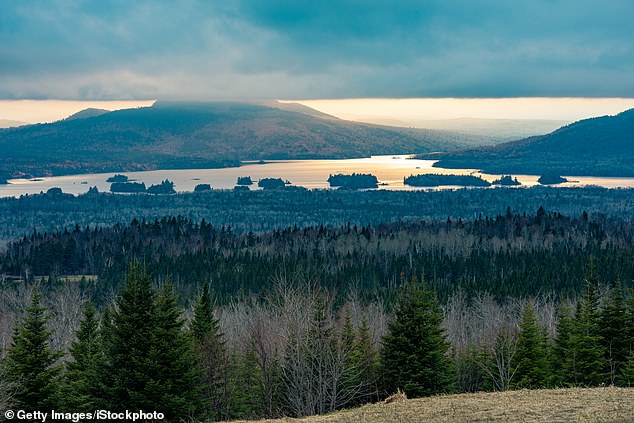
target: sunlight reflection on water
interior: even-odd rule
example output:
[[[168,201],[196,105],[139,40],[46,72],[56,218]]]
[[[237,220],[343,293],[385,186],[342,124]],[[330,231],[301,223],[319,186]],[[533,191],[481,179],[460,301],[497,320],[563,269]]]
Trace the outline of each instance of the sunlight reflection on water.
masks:
[[[178,192],[191,192],[197,184],[208,183],[215,189],[233,189],[239,176],[250,176],[255,182],[251,189],[257,189],[257,180],[264,178],[282,178],[290,181],[292,185],[310,188],[329,188],[327,181],[330,174],[372,173],[376,176],[381,184],[378,189],[401,190],[415,190],[424,189],[406,186],[402,183],[404,178],[411,175],[432,173],[466,175],[473,174],[491,182],[502,175],[482,174],[474,169],[445,169],[432,167],[434,161],[412,159],[406,156],[373,156],[369,158],[336,160],[274,160],[261,164],[254,162],[246,162],[239,168],[164,170],[137,172],[122,172],[132,180],[143,182],[148,186],[159,183],[166,178],[173,181]],[[77,195],[87,192],[90,186],[97,186],[100,192],[109,191],[110,185],[106,180],[114,174],[112,173],[35,178],[31,180],[21,179],[10,180],[8,185],[0,185],[0,197],[17,197],[21,195],[44,192],[53,187],[59,187],[66,193]],[[589,177],[566,176],[570,182],[558,185],[564,187],[590,185],[595,185],[609,188],[634,187],[634,178]],[[525,186],[537,185],[538,176],[528,175],[513,175]],[[445,189],[458,188],[452,185],[431,189]]]

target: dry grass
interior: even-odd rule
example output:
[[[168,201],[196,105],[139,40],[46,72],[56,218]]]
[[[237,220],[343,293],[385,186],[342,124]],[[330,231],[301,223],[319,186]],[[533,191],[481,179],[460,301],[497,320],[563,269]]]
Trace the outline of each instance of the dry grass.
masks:
[[[286,418],[277,420],[261,420],[268,423],[297,422],[315,423],[330,422],[362,423],[387,422],[617,422],[634,422],[634,388],[579,388],[544,390],[526,390],[503,392],[449,395],[398,401],[389,404],[381,403],[368,405],[323,416],[316,416],[299,419]]]

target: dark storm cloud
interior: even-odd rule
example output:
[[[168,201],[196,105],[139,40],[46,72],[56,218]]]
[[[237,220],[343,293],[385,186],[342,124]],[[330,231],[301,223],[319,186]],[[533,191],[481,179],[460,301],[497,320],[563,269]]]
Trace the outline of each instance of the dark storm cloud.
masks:
[[[222,2],[191,0],[178,2],[154,0],[120,1],[23,0],[19,2],[3,2],[0,18],[0,98],[81,98],[85,99],[179,97],[231,98],[252,97],[322,98],[326,97],[529,96],[634,96],[634,72],[633,29],[634,4],[630,1],[536,0],[531,1],[473,0],[366,1],[242,0]]]

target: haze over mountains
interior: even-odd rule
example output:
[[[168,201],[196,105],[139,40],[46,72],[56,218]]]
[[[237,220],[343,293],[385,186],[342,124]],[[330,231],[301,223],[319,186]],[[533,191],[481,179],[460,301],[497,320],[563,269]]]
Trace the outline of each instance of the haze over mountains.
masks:
[[[58,122],[0,130],[0,178],[120,171],[184,168],[206,168],[238,165],[241,160],[334,158],[366,157],[378,154],[403,154],[419,152],[446,151],[467,145],[460,142],[462,135],[438,131],[383,127],[344,121],[315,111],[307,112],[303,106],[284,106],[280,108],[261,105],[233,103],[158,103],[151,107],[106,112],[102,110],[86,110]]]
[[[422,154],[420,158],[440,160],[435,166],[446,168],[476,168],[488,173],[545,174],[592,176],[634,176],[634,108],[613,116],[606,116],[582,120],[563,127],[547,135],[532,137],[499,145],[439,154]]]
[[[520,139],[532,136],[549,133],[571,122],[559,120],[533,119],[510,119],[476,118],[424,119],[404,121],[396,119],[358,116],[349,116],[350,119],[359,122],[399,127],[423,128],[427,129],[448,131],[465,134],[465,142],[472,146],[482,146],[481,137],[487,137],[487,144],[496,144]]]
[[[0,119],[0,129],[7,128],[22,126],[27,125],[29,124],[26,122],[14,120],[4,119]]]
[[[343,120],[299,104],[270,102],[265,104],[159,102],[152,106],[111,112],[100,109],[87,109],[54,123],[22,126],[0,130],[0,182],[15,177],[24,177],[121,171],[238,166],[242,160],[340,158],[368,157],[372,155],[422,153],[418,157],[441,160],[436,166],[450,168],[477,168],[489,173],[586,175],[603,176],[634,176],[634,109],[617,115],[583,120],[560,128],[550,134],[499,144],[500,140],[518,130],[520,123],[501,120],[461,120],[473,133],[466,133],[437,129],[418,129],[373,125]],[[526,122],[522,131],[552,125],[552,121]],[[498,138],[487,135],[497,126]],[[464,149],[468,147],[496,144],[500,145]]]

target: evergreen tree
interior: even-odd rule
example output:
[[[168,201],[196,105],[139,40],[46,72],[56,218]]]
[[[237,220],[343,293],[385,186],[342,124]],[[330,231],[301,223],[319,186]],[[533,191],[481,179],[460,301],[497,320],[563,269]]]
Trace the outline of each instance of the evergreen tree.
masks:
[[[352,366],[357,369],[358,375],[358,392],[356,402],[358,404],[364,404],[378,399],[377,384],[377,365],[377,353],[370,336],[367,318],[363,318],[359,327],[351,355]]]
[[[6,361],[7,380],[14,386],[13,406],[19,408],[31,411],[48,410],[57,407],[61,367],[55,363],[63,354],[54,352],[50,348],[51,335],[46,327],[48,319],[45,308],[41,304],[41,295],[38,289],[34,289],[31,305],[26,309],[26,316],[15,329],[11,345],[7,352]]]
[[[151,287],[149,275],[138,263],[131,263],[128,271],[125,285],[116,301],[116,307],[111,313],[111,323],[108,328],[106,351],[109,361],[109,370],[112,375],[112,394],[110,408],[115,411],[139,409],[163,411],[163,407],[145,396],[146,387],[154,376],[148,372],[153,340],[155,294]]]
[[[195,352],[198,358],[199,368],[204,385],[203,395],[211,418],[215,419],[226,418],[227,414],[226,406],[228,402],[227,387],[228,381],[227,356],[224,343],[223,335],[220,329],[218,320],[215,318],[209,285],[205,282],[201,293],[194,307],[194,314],[190,326],[190,334],[193,340]]]
[[[619,380],[619,385],[630,387],[634,387],[634,351],[631,351],[624,364]]]
[[[599,329],[596,291],[593,283],[589,282],[586,285],[586,293],[584,299],[578,302],[575,318],[575,358],[576,358],[573,377],[576,383],[587,386],[596,386],[606,382],[607,377],[605,371],[606,367],[605,352],[601,342],[601,337],[599,334]]]
[[[528,388],[541,388],[546,384],[547,374],[547,353],[542,330],[539,325],[532,302],[528,301],[525,305],[519,331],[516,358],[518,365],[515,377],[515,385],[519,387]]]
[[[626,331],[624,335],[627,339],[627,348],[630,352],[634,351],[634,281],[632,281],[632,287],[627,291],[628,297],[625,303],[627,327]]]
[[[63,402],[66,410],[74,410],[78,412],[88,412],[107,407],[105,389],[101,379],[102,369],[105,363],[102,340],[99,328],[99,321],[97,317],[95,308],[91,301],[84,306],[83,317],[76,335],[76,339],[72,344],[70,348],[71,359],[67,362],[63,389],[64,395]]]
[[[599,316],[599,334],[601,338],[601,343],[605,352],[605,359],[607,366],[605,370],[609,377],[611,385],[615,383],[629,354],[629,340],[627,336],[628,330],[627,315],[620,287],[617,286],[612,292],[610,302],[604,307]]]
[[[553,370],[552,374],[551,385],[558,387],[569,386],[575,384],[574,375],[575,375],[576,355],[577,351],[575,347],[575,324],[569,306],[562,304],[559,309],[555,338],[551,353],[551,367]]]
[[[146,270],[136,263],[132,263],[129,268],[125,285],[116,301],[116,308],[108,312],[104,320],[103,339],[108,363],[99,371],[101,375],[111,374],[107,379],[113,384],[107,395],[110,409],[114,411],[126,410],[154,410],[164,413],[167,421],[179,421],[190,420],[200,415],[201,384],[196,372],[196,362],[190,339],[184,331],[181,311],[177,306],[177,297],[168,283],[157,293],[151,286],[150,278]]]
[[[322,414],[336,410],[342,397],[337,397],[340,380],[334,373],[339,373],[339,369],[345,364],[337,361],[337,340],[326,309],[326,305],[322,293],[318,291],[315,305],[314,314],[307,341],[307,358],[312,365],[312,384],[308,394],[314,396],[315,402],[313,414]]]
[[[245,351],[241,354],[237,351],[232,351],[229,362],[232,376],[231,381],[231,402],[228,417],[231,419],[255,419],[262,416],[263,412],[263,397],[262,386],[263,384],[261,370],[258,366],[254,342],[249,342],[246,346]]]
[[[357,388],[361,382],[360,377],[360,365],[353,357],[355,342],[355,334],[349,309],[346,307],[344,314],[344,321],[340,335],[340,347],[344,362],[343,364],[342,387],[343,394],[347,396],[347,403],[354,403],[358,395]]]
[[[155,409],[159,407],[164,411],[167,420],[172,421],[190,420],[195,417],[200,415],[201,407],[202,386],[191,344],[183,329],[184,321],[180,318],[181,312],[177,305],[177,297],[171,285],[166,283],[157,294],[153,310],[151,334],[151,343],[146,368],[148,379],[142,394],[144,401],[148,401],[154,404]]]
[[[439,306],[432,292],[425,289],[424,282],[418,283],[415,278],[412,282],[402,287],[396,307],[395,320],[388,325],[388,332],[383,341],[381,356],[382,373],[384,380],[384,389],[388,392],[395,392],[399,387],[411,398],[433,395],[442,392],[452,391],[453,386],[451,364],[447,356],[449,345],[441,326],[442,318]]]

